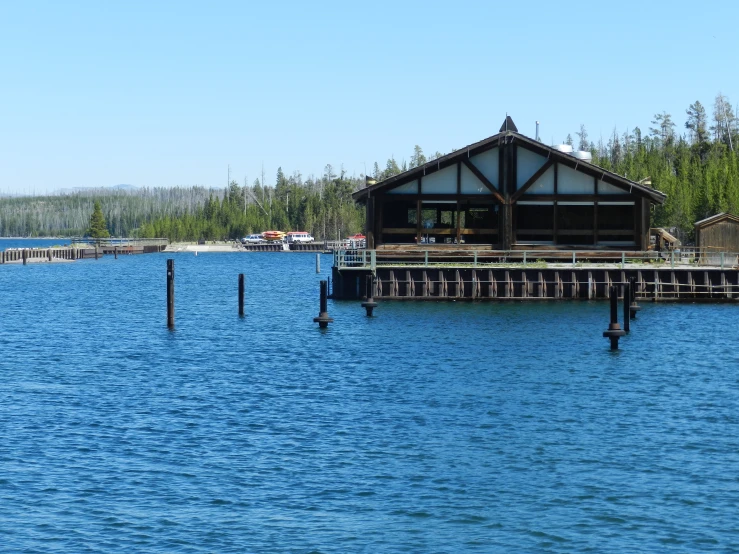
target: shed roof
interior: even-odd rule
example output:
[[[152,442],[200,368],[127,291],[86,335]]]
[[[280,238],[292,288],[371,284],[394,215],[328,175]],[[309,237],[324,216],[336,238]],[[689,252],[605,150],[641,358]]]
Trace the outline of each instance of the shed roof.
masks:
[[[518,144],[530,150],[544,155],[548,158],[598,178],[617,187],[648,199],[652,202],[658,204],[663,204],[667,198],[665,194],[639,182],[633,181],[588,162],[576,158],[519,133],[510,117],[507,116],[499,133],[409,170],[357,191],[352,196],[355,201],[362,202],[375,191],[388,189],[452,165],[463,159],[492,148],[500,144]]]
[[[722,221],[727,220],[737,223],[739,223],[739,217],[728,213],[722,212],[699,221],[694,224],[694,227],[699,228],[703,228]]]

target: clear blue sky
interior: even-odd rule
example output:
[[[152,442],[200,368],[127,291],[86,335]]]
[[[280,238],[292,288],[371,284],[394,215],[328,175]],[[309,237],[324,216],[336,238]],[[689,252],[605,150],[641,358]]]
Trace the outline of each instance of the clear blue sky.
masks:
[[[739,105],[738,39],[739,2],[631,2],[384,2],[270,2],[30,1],[0,3],[0,192],[46,192],[65,187],[131,184],[138,186],[226,185],[228,164],[233,179],[254,181],[263,167],[270,185],[279,165],[285,173],[321,174],[327,162],[356,176],[391,157],[408,160],[416,143],[428,154],[438,150],[445,153],[496,133],[507,111],[524,134],[535,135],[535,121],[540,119],[542,140],[560,142],[584,122],[592,139],[639,125],[645,132],[655,112],[670,112],[682,133],[687,105],[699,99],[710,112],[718,91]]]

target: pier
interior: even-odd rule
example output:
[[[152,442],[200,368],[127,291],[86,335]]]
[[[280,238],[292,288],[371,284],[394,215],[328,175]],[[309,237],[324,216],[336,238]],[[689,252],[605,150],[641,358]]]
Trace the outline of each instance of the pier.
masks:
[[[32,263],[70,261],[86,259],[97,259],[105,255],[127,255],[163,252],[168,244],[167,239],[104,239],[99,241],[88,239],[72,239],[73,246],[41,248],[18,248],[8,249],[0,252],[0,264],[13,263]]]
[[[375,300],[499,300],[607,300],[610,286],[621,287],[634,278],[636,298],[650,301],[735,302],[739,300],[739,276],[736,253],[698,251],[661,254],[654,252],[574,251],[492,251],[460,250],[390,251],[363,250],[335,252],[332,270],[332,298],[357,300],[366,296],[365,281],[368,275],[373,278],[373,293]]]

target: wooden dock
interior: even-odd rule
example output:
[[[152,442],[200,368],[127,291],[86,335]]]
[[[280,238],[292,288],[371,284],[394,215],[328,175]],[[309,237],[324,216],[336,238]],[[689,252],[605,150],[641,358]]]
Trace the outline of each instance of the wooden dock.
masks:
[[[89,243],[82,245],[78,245],[67,247],[8,249],[0,252],[0,264],[13,263],[32,263],[62,261],[72,261],[86,259],[97,259],[105,255],[129,255],[162,252],[167,245],[167,241],[159,239],[148,240],[133,239],[127,240],[116,239],[102,241],[98,244]]]
[[[631,252],[632,258],[627,258],[626,253],[611,253],[601,261],[595,255],[579,261],[565,263],[561,258],[549,262],[541,258],[527,259],[519,253],[485,260],[474,253],[468,257],[451,257],[448,252],[431,258],[428,253],[401,262],[399,255],[386,258],[375,252],[356,252],[336,257],[332,273],[332,298],[358,300],[365,296],[366,275],[374,276],[373,296],[377,300],[468,300],[475,301],[498,300],[607,300],[610,286],[624,284],[634,278],[637,298],[655,301],[724,302],[739,302],[739,271],[736,266],[725,263],[730,256],[721,256],[721,265],[677,264],[661,259],[652,259],[649,263],[635,258],[637,253]]]

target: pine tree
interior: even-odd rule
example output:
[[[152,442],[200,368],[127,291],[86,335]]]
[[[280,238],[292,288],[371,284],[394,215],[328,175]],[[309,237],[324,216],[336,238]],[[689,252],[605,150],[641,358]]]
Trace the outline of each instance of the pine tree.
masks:
[[[690,105],[686,112],[688,116],[685,126],[691,133],[691,142],[700,144],[707,140],[707,130],[706,126],[707,122],[705,109],[699,100]]]
[[[96,200],[94,203],[93,212],[90,218],[90,222],[87,234],[91,237],[97,239],[108,238],[110,234],[107,228],[101,207],[100,202]]]

